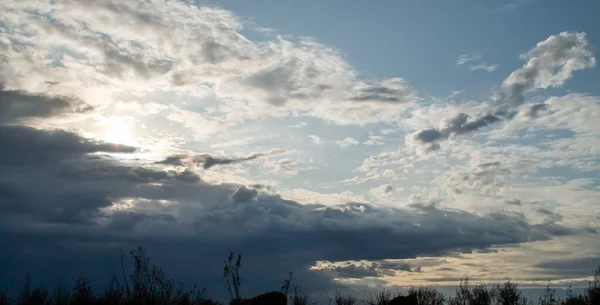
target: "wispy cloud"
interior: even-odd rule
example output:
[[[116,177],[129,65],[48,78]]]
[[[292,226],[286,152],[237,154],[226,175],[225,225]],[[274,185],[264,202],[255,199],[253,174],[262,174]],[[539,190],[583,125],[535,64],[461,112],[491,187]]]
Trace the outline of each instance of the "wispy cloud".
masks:
[[[512,1],[495,10],[497,12],[508,12],[513,11],[521,7],[526,4],[531,3],[534,1],[532,0],[512,0]]]
[[[339,144],[340,148],[344,148],[352,146],[358,145],[361,143],[356,139],[351,137],[347,137],[342,140],[340,140],[336,141],[336,144]]]
[[[461,55],[457,58],[456,63],[458,65],[462,65],[470,62],[477,61],[482,59],[482,55],[479,53],[475,53],[470,55],[469,54],[465,54]]]
[[[484,70],[488,72],[492,72],[496,70],[497,70],[498,66],[495,64],[490,64],[488,65],[484,63],[480,64],[474,65],[469,65],[469,68],[471,71]]]
[[[459,56],[456,61],[456,65],[464,65],[470,63],[472,63],[468,66],[471,71],[485,70],[483,71],[491,72],[495,71],[499,66],[496,64],[488,64],[482,61],[483,57],[481,53],[475,53],[473,54],[464,54]]]

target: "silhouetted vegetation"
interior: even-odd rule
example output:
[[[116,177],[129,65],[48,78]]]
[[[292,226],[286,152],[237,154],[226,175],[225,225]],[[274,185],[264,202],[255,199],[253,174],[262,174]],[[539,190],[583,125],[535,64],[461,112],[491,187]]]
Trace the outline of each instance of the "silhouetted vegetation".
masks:
[[[54,289],[49,290],[41,286],[33,287],[31,273],[26,274],[24,284],[15,298],[6,291],[0,291],[0,305],[103,305],[107,304],[126,305],[207,305],[225,304],[205,296],[205,291],[196,285],[186,288],[184,284],[167,277],[163,269],[152,263],[142,247],[129,252],[133,262],[133,268],[129,274],[125,271],[123,254],[121,254],[121,262],[122,276],[112,276],[105,291],[94,291],[89,278],[81,277],[76,280],[71,289],[66,289],[62,278]],[[467,277],[459,283],[454,295],[447,297],[432,287],[414,287],[403,293],[386,290],[380,291],[365,300],[337,291],[328,300],[329,305],[472,305],[534,305],[534,301],[524,297],[517,284],[510,282],[490,286],[484,285],[470,286]],[[252,297],[244,297],[241,292],[242,280],[241,275],[242,257],[231,252],[224,264],[222,278],[224,286],[230,297],[229,305],[309,305],[317,304],[302,287],[292,281],[292,273],[284,280],[280,290],[268,292]],[[575,294],[569,286],[564,297],[560,297],[555,290],[548,285],[537,300],[537,305],[600,305],[600,267],[596,271],[586,290],[580,294]]]

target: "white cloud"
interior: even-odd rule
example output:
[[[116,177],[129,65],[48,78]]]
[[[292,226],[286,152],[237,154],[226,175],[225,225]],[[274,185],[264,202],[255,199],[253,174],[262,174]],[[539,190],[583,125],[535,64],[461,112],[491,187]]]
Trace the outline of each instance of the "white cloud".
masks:
[[[384,140],[384,137],[382,136],[370,135],[368,139],[361,144],[368,145],[383,145],[386,143],[382,140]]]
[[[403,189],[398,189],[393,186],[393,185],[389,184],[385,184],[379,186],[375,188],[370,189],[369,191],[374,197],[379,199],[392,197],[397,192],[401,192],[402,190]]]
[[[2,17],[8,30],[3,36],[9,38],[10,46],[0,50],[7,62],[0,75],[0,81],[8,88],[40,90],[46,81],[59,82],[53,89],[69,93],[76,93],[86,100],[94,96],[81,90],[82,86],[106,91],[106,98],[98,99],[101,104],[111,103],[110,94],[120,90],[136,93],[160,90],[181,92],[193,96],[201,96],[218,100],[218,115],[203,114],[205,120],[218,122],[219,128],[195,130],[202,137],[211,135],[223,128],[229,128],[242,122],[268,116],[286,116],[293,113],[325,119],[340,124],[363,124],[381,121],[393,121],[409,106],[420,98],[402,77],[371,81],[357,80],[357,73],[341,57],[336,50],[308,38],[300,38],[293,42],[279,35],[265,42],[253,42],[241,34],[242,22],[231,12],[217,8],[199,7],[176,1],[139,3],[132,1],[114,2],[63,1],[55,3],[27,2],[2,5]],[[24,53],[30,53],[29,60],[24,60]],[[57,58],[54,63],[43,58]],[[189,123],[188,128],[200,129]]]
[[[492,98],[492,104],[485,105],[488,109],[473,118],[469,114],[461,112],[451,117],[446,117],[441,124],[441,128],[430,128],[418,130],[412,134],[408,134],[405,138],[407,144],[417,147],[417,151],[426,152],[436,151],[441,147],[439,143],[455,135],[467,134],[503,121],[509,121],[513,119],[519,107],[525,103],[525,93],[539,89],[562,86],[566,80],[570,78],[575,71],[587,69],[594,67],[596,62],[591,46],[587,40],[585,33],[563,32],[557,35],[552,35],[545,40],[539,43],[527,53],[520,55],[521,59],[527,61],[523,67],[512,72],[504,81],[501,88],[495,92]]]
[[[495,64],[490,64],[488,65],[484,63],[480,63],[482,64],[472,65],[470,65],[469,68],[472,71],[484,70],[488,72],[492,72],[496,70],[497,70],[498,66]]]
[[[312,140],[314,143],[318,145],[322,143],[322,141],[321,137],[320,137],[316,135],[309,135],[309,136]]]
[[[361,143],[360,142],[354,138],[350,137],[347,137],[342,140],[340,140],[336,141],[336,144],[339,144],[340,148],[344,148],[357,145]]]
[[[475,53],[470,55],[469,54],[465,54],[461,55],[457,58],[456,64],[459,65],[463,65],[470,62],[482,60],[482,55],[479,53]]]
[[[299,160],[294,160],[286,158],[267,162],[263,165],[270,170],[267,171],[270,173],[284,175],[294,175],[298,174],[299,168]]]
[[[481,53],[475,53],[471,55],[467,54],[460,55],[457,59],[456,64],[459,65],[464,65],[470,63],[469,68],[472,71],[485,70],[483,71],[492,72],[498,69],[498,64],[488,64],[482,61],[483,57]]]
[[[571,77],[575,71],[593,68],[596,64],[596,60],[594,56],[592,47],[587,40],[585,33],[560,32],[560,34],[552,35],[545,40],[540,42],[528,52],[520,55],[521,60],[526,60],[526,64],[521,68],[511,73],[503,83],[503,87],[523,90],[538,89],[544,89],[550,87],[557,87],[563,85],[565,81]]]

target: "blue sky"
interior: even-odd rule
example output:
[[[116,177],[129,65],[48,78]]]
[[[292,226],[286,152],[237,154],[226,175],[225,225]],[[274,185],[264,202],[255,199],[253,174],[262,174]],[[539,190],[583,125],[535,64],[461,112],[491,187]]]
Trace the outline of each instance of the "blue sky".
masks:
[[[0,208],[0,258],[9,282],[24,272],[23,266],[52,266],[41,277],[49,280],[58,272],[85,272],[102,278],[107,271],[93,261],[110,262],[118,249],[142,245],[183,279],[204,278],[209,292],[221,293],[218,265],[230,250],[245,253],[249,265],[246,276],[255,280],[245,288],[248,294],[277,286],[290,268],[309,290],[372,286],[376,288],[431,284],[452,288],[458,278],[468,276],[475,283],[501,282],[509,278],[535,289],[547,284],[584,286],[600,258],[598,233],[600,194],[600,99],[597,51],[600,41],[597,1],[377,1],[237,1],[191,2],[157,0],[144,2],[36,1],[0,4]],[[188,258],[196,261],[194,269],[180,263]]]
[[[597,46],[600,38],[597,16],[600,4],[594,1],[567,2],[563,1],[434,1],[430,3],[419,1],[381,1],[375,4],[361,1],[341,1],[216,1],[212,3],[225,7],[261,26],[276,29],[279,33],[298,36],[310,36],[341,50],[343,57],[365,77],[379,78],[401,76],[410,79],[413,86],[437,96],[442,96],[460,88],[474,98],[486,98],[488,94],[487,88],[502,81],[506,75],[521,65],[517,55],[532,47],[533,43],[560,31],[582,31],[587,33],[589,42]],[[498,64],[497,73],[472,73],[468,70],[453,66],[457,55],[481,52],[486,60]],[[570,84],[573,89],[597,94],[598,90],[593,81],[598,78],[598,71],[585,71],[586,77],[582,76]]]

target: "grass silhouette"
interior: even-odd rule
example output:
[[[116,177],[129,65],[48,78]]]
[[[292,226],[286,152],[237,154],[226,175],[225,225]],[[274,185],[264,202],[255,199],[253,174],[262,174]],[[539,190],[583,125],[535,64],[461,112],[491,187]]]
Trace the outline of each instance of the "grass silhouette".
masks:
[[[62,279],[52,291],[42,287],[32,287],[32,274],[26,273],[24,285],[16,296],[11,296],[5,291],[0,293],[0,305],[156,305],[207,305],[226,304],[206,296],[204,290],[195,285],[188,288],[182,283],[166,276],[162,268],[152,263],[142,247],[128,252],[133,260],[133,268],[128,275],[124,267],[125,254],[121,254],[122,277],[113,276],[104,291],[94,291],[89,278],[83,277],[78,278],[70,289],[66,289]],[[470,286],[467,277],[460,282],[453,296],[447,297],[432,287],[414,287],[403,293],[395,293],[389,290],[381,291],[367,299],[359,299],[351,295],[344,295],[337,291],[334,295],[329,297],[328,304],[339,305],[503,305],[600,305],[600,266],[596,271],[586,290],[580,294],[574,294],[569,286],[565,297],[558,297],[556,291],[548,285],[536,302],[524,297],[517,284],[509,281],[489,287],[485,285]],[[240,271],[242,264],[242,257],[231,252],[224,264],[222,277],[224,286],[230,297],[229,305],[314,305],[318,303],[311,300],[309,294],[298,285],[292,282],[292,272],[284,282],[280,291],[267,292],[251,298],[243,298],[240,294],[242,282]]]

